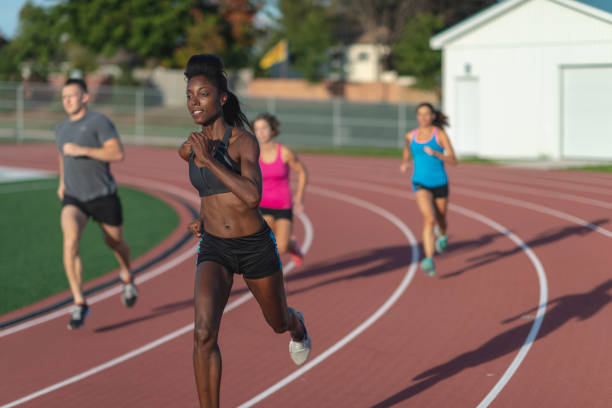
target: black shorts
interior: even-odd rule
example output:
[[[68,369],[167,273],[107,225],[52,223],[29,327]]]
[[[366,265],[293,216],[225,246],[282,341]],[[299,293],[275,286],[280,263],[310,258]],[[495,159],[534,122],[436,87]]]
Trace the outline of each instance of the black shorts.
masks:
[[[416,190],[421,189],[423,189],[431,192],[433,196],[433,198],[448,198],[449,194],[449,188],[448,184],[446,184],[442,186],[434,187],[432,188],[423,186],[415,183],[414,185]]]
[[[273,233],[266,224],[262,230],[254,234],[242,237],[232,238],[222,238],[204,232],[199,245],[196,265],[206,261],[214,262],[226,267],[229,272],[235,274],[242,274],[245,278],[252,279],[267,277],[283,269]]]
[[[275,220],[278,219],[286,219],[292,221],[293,217],[293,215],[292,208],[286,209],[277,209],[262,207],[260,207],[260,210],[263,215],[268,215],[272,216]]]
[[[83,202],[74,197],[65,194],[62,202],[62,206],[73,205],[77,207],[89,217],[92,217],[95,221],[112,226],[119,226],[123,224],[122,207],[118,196],[116,193]]]

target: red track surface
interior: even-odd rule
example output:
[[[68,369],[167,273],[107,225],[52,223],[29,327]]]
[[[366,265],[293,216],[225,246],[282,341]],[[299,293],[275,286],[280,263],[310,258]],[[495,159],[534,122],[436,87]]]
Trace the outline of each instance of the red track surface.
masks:
[[[450,251],[437,258],[438,277],[430,279],[419,271],[395,304],[367,329],[318,364],[259,403],[262,407],[474,407],[481,403],[515,359],[533,325],[541,289],[534,263],[514,241],[485,223],[450,210]],[[612,325],[610,259],[612,177],[602,174],[530,171],[471,165],[450,168],[451,202],[492,219],[521,238],[541,262],[548,282],[548,305],[539,334],[514,374],[489,406],[497,407],[608,407],[612,398],[612,356],[608,351]],[[325,189],[369,202],[398,217],[420,240],[421,218],[409,192],[409,176],[399,174],[395,160],[303,155],[313,185],[305,206],[314,228],[314,240],[304,266],[287,275],[290,304],[304,312],[314,343],[313,360],[371,316],[395,292],[412,262],[410,244],[398,226],[371,210],[323,194]],[[66,331],[67,315],[0,338],[0,404],[7,404],[76,375],[140,347],[191,323],[194,256],[140,286],[141,298],[134,309],[124,309],[117,295],[95,304],[83,330]],[[197,407],[191,363],[192,335],[184,334],[122,363],[25,402],[24,407]],[[251,301],[225,313],[221,333],[223,360],[222,406],[238,406],[297,370],[287,354],[288,335],[277,336],[267,327],[255,302]],[[142,187],[142,178],[166,184],[196,196],[188,182],[186,167],[171,149],[128,147],[126,162],[113,166],[117,181]],[[57,155],[52,145],[1,146],[0,165],[55,169]],[[136,262],[148,259],[182,234],[190,216],[181,207],[173,204],[181,216],[181,227],[159,247]],[[230,303],[245,292],[245,285],[238,277]],[[168,200],[156,183],[148,190]],[[298,237],[304,237],[304,227],[296,221]],[[580,218],[594,225],[581,225]]]

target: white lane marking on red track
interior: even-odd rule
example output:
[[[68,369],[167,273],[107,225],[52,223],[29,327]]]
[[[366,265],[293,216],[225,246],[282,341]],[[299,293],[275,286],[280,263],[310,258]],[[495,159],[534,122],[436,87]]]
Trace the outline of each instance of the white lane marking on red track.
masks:
[[[508,205],[520,207],[548,215],[568,221],[592,230],[609,238],[612,238],[612,231],[591,223],[586,220],[570,214],[541,205],[534,203],[497,194],[492,194],[486,193],[476,190],[460,187],[453,187],[451,191],[472,197],[475,197]],[[385,183],[391,184],[403,187],[408,188],[409,184],[402,182],[386,179]],[[360,177],[360,180],[373,181],[378,181],[371,178],[366,178]]]
[[[352,196],[313,186],[309,186],[309,193],[313,193],[344,201],[371,211],[381,216],[389,221],[403,233],[410,243],[412,258],[411,263],[402,280],[399,285],[387,300],[366,320],[337,342],[322,353],[291,374],[259,394],[239,406],[239,408],[251,407],[298,378],[322,362],[341,349],[373,324],[390,309],[407,288],[412,280],[415,274],[418,258],[418,244],[411,230],[397,217],[383,208],[366,201],[356,198]]]
[[[26,402],[32,400],[56,390],[77,382],[142,354],[193,330],[195,324],[191,323],[145,345],[79,374],[25,396],[19,399],[1,406],[0,408],[10,408]],[[295,214],[304,225],[305,237],[302,249],[305,254],[310,250],[314,237],[314,230],[311,222],[305,213]],[[224,314],[232,310],[246,302],[252,297],[251,293],[246,293],[228,304],[224,310]],[[294,262],[289,262],[283,270],[284,275],[288,273],[295,267]]]
[[[460,206],[450,203],[449,208],[466,216],[478,220],[503,234],[513,241],[520,249],[526,253],[536,270],[540,287],[539,302],[536,317],[525,341],[514,359],[504,374],[478,407],[483,408],[488,406],[504,387],[518,368],[530,349],[538,333],[544,318],[548,294],[548,288],[546,276],[543,266],[533,251],[515,234],[498,223],[483,215]],[[302,375],[327,357],[326,353],[333,349],[329,355],[336,351],[335,346],[345,340],[343,339],[314,360],[243,404],[239,408],[250,407],[261,401]],[[415,200],[414,196],[405,192],[360,182],[355,182],[344,179],[340,180],[327,179],[322,183],[357,188]],[[345,345],[343,343],[338,349]]]
[[[136,284],[139,285],[163,273],[180,264],[186,260],[194,256],[197,247],[191,247],[179,255],[146,273],[138,276],[135,279]],[[20,324],[6,329],[0,332],[0,338],[7,336],[38,325],[56,318],[64,316],[69,313],[72,306],[68,306]],[[120,293],[122,289],[120,286],[115,286],[88,298],[87,302],[91,305]]]
[[[500,179],[495,180],[490,175],[487,179],[492,181],[476,181],[474,176],[469,182],[462,178],[452,182],[453,186],[460,185],[464,185],[474,187],[487,187],[512,192],[529,194],[544,197],[555,198],[599,207],[608,209],[612,209],[612,204],[606,201],[599,200],[558,191],[547,191],[540,188],[527,187],[516,184]],[[398,174],[388,173],[389,178],[385,181],[388,183],[399,185],[409,188],[411,185],[407,181],[401,182],[391,180],[392,177],[398,178]],[[381,178],[378,174],[378,178],[368,177],[360,177],[361,180],[368,181],[377,181]],[[329,168],[356,169],[355,167],[338,166],[334,164]],[[601,194],[605,190],[596,190]],[[612,191],[606,191],[606,194],[612,194]],[[531,177],[529,181],[525,180],[526,183],[532,180]],[[566,182],[565,187],[568,187]]]
[[[122,177],[121,179],[129,184],[140,187],[144,187],[157,190],[164,192],[173,194],[189,201],[200,203],[198,197],[192,192],[170,185],[143,178],[131,177]],[[135,278],[135,282],[139,284],[143,283],[169,270],[194,255],[195,251],[197,247],[192,247],[148,272],[141,274]],[[65,315],[69,313],[72,306],[68,306],[42,316],[0,331],[0,338],[13,334]],[[94,304],[117,294],[121,292],[121,287],[117,285],[87,299],[89,305]]]
[[[473,187],[483,187],[491,189],[496,189],[506,191],[528,194],[559,199],[576,202],[608,209],[612,209],[612,204],[605,201],[565,193],[548,191],[527,187],[511,185],[504,185],[499,183],[485,182],[471,180],[468,182],[458,181],[459,184],[467,185]]]

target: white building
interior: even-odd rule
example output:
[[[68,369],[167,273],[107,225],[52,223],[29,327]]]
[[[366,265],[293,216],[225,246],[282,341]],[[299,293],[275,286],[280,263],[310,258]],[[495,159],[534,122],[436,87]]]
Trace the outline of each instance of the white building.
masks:
[[[503,158],[587,158],[612,159],[612,0],[504,0],[434,36],[430,42],[432,49],[443,49],[443,110],[449,115],[451,122],[449,133],[458,153]]]
[[[355,43],[346,47],[345,58],[346,81],[356,83],[380,81],[383,73],[382,66],[380,59],[389,53],[388,47],[382,45],[370,43]]]

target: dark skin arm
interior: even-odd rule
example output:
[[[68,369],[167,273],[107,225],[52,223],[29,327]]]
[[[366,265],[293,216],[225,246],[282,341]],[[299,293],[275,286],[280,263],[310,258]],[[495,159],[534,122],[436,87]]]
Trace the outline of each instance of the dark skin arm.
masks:
[[[261,199],[262,183],[261,171],[258,163],[259,155],[259,146],[254,136],[246,132],[240,132],[233,143],[229,143],[234,154],[229,154],[233,158],[237,156],[241,167],[241,174],[239,175],[231,171],[213,157],[214,152],[219,143],[210,139],[202,132],[192,132],[188,140],[195,155],[194,162],[198,167],[206,167],[235,195],[249,208],[253,209],[257,207]],[[185,145],[180,149],[186,149]]]
[[[187,140],[183,142],[183,144],[179,147],[178,152],[179,156],[185,161],[189,161],[189,158],[191,150],[191,144],[188,138]]]

